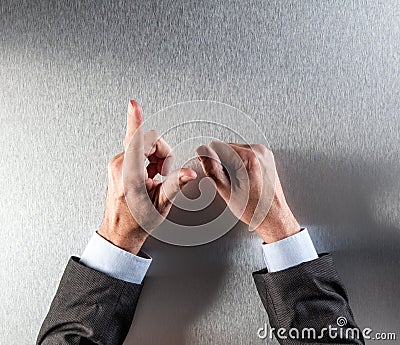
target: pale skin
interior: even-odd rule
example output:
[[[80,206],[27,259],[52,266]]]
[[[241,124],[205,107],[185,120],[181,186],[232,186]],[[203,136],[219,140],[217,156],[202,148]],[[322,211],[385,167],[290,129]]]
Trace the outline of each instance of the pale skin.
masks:
[[[124,151],[112,158],[108,167],[108,186],[104,219],[97,233],[115,245],[133,254],[137,254],[149,235],[168,214],[174,198],[181,188],[198,176],[193,170],[184,168],[169,172],[173,157],[170,147],[155,131],[142,132],[143,117],[140,105],[134,101],[130,101],[128,108],[126,133],[124,141]],[[277,173],[271,152],[261,145],[246,145],[231,143],[213,142],[196,149],[205,175],[214,181],[218,192],[231,210],[242,222],[254,227],[265,243],[275,242],[299,232],[300,228],[287,203],[278,177],[269,180],[266,176],[272,176],[271,172]],[[246,174],[245,191],[249,195],[245,206],[240,205],[236,200],[243,200],[242,195],[245,190],[236,187],[232,189],[231,181],[224,167],[234,164],[236,171]],[[273,193],[267,211],[262,214],[263,196]],[[157,173],[167,177],[163,183],[153,179]],[[128,206],[127,199],[130,205],[135,205],[134,217]],[[159,218],[152,216],[151,211],[158,210]],[[230,155],[226,152],[235,152],[234,159]],[[149,159],[149,165],[145,166],[145,158]],[[149,198],[154,209],[149,209]]]
[[[260,144],[248,144],[227,143],[214,141],[207,145],[200,146],[197,150],[204,173],[214,181],[218,192],[226,202],[232,213],[242,221],[255,229],[266,244],[278,241],[299,232],[301,228],[287,204],[276,169],[272,152]]]
[[[170,163],[173,157],[169,146],[154,130],[143,134],[142,129],[143,117],[140,105],[134,101],[129,102],[127,117],[127,128],[124,143],[124,151],[112,158],[108,167],[108,187],[107,191],[105,215],[98,234],[117,246],[136,255],[149,235],[149,229],[153,228],[160,224],[152,224],[153,219],[146,219],[148,203],[140,201],[150,198],[155,208],[164,219],[167,215],[172,205],[173,199],[182,187],[197,176],[193,170],[184,168],[169,173]],[[135,215],[143,216],[141,220],[147,221],[146,231],[142,228],[130,212],[127,202],[128,196],[131,201],[136,201]],[[158,173],[169,176],[163,183],[152,178]],[[145,157],[150,161],[149,165],[145,168]],[[123,182],[123,167],[129,170],[124,176]],[[124,164],[124,160],[130,164]]]

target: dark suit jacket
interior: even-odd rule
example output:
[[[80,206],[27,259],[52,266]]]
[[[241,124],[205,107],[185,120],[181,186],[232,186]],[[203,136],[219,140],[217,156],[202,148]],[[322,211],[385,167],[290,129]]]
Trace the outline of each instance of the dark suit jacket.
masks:
[[[102,344],[107,345],[122,344],[130,327],[141,290],[142,285],[128,283],[111,277],[80,264],[78,258],[72,257],[68,263],[49,311],[43,323],[36,344],[48,345],[81,344]],[[347,318],[347,327],[356,327],[349,305],[346,292],[336,272],[330,254],[311,261],[279,272],[269,273],[265,270],[253,273],[254,279],[262,301],[268,313],[271,326],[277,329],[283,327],[287,329],[296,327],[300,330],[305,327],[313,327],[318,330],[329,325],[336,325],[336,321],[339,316]],[[307,340],[307,344],[319,344],[323,343],[340,344],[350,343],[363,345],[363,341],[349,341],[341,340],[333,341],[327,338],[323,338],[316,341]],[[302,344],[306,341],[278,340],[282,344]]]
[[[269,317],[270,325],[277,330],[284,327],[287,332],[291,329],[296,329],[300,331],[305,330],[305,338],[299,340],[289,339],[278,339],[279,343],[292,345],[303,344],[364,344],[361,331],[357,326],[350,308],[346,291],[336,271],[331,254],[321,256],[317,259],[282,271],[269,273],[264,269],[253,274],[257,289]],[[321,331],[330,325],[338,330],[332,332],[333,336],[329,337],[328,330]],[[315,329],[316,339],[309,336],[306,329]],[[357,334],[356,329],[359,333],[359,339],[351,339]],[[338,327],[345,319],[346,324],[342,327]],[[317,338],[322,334],[323,338]],[[342,333],[338,329],[342,328]],[[333,338],[336,333],[337,337]],[[339,338],[343,334],[342,339]]]
[[[58,289],[39,333],[37,344],[49,345],[80,344],[102,344],[107,345],[122,344],[129,330],[140,294],[142,285],[129,283],[113,278],[79,263],[79,258],[72,257],[68,263],[61,280]]]

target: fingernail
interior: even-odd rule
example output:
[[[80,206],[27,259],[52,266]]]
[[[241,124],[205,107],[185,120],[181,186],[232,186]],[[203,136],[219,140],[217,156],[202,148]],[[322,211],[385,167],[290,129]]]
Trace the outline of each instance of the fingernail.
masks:
[[[131,107],[133,111],[137,110],[141,111],[141,109],[140,104],[136,101],[131,99],[129,102],[129,107]]]

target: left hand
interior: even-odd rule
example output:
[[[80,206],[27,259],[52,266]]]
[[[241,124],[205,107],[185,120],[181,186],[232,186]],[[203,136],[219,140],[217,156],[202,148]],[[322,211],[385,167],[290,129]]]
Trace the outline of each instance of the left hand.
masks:
[[[108,174],[109,178],[107,191],[105,215],[98,234],[117,246],[136,255],[139,251],[149,234],[153,230],[165,219],[171,207],[171,202],[182,187],[190,181],[196,178],[196,174],[193,170],[184,168],[175,170],[169,174],[169,169],[173,159],[170,147],[154,130],[143,134],[143,122],[141,106],[133,100],[129,103],[127,119],[127,129],[124,144],[125,152],[120,153],[110,160],[108,167]],[[168,176],[164,182],[152,179],[158,174]],[[145,167],[145,158],[149,159],[149,165]],[[157,211],[157,216],[153,213]]]
[[[235,143],[229,143],[214,141],[209,145],[200,146],[197,151],[205,175],[214,181],[218,192],[226,202],[232,213],[245,223],[254,228],[266,243],[276,242],[299,232],[301,228],[287,204],[276,169],[275,162],[272,152],[262,145],[258,144],[247,145]]]

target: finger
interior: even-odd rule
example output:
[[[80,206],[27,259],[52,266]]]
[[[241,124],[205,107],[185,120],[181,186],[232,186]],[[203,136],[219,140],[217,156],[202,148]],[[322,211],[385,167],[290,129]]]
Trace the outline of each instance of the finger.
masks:
[[[229,147],[236,152],[236,153],[240,158],[243,162],[246,162],[249,154],[250,154],[252,150],[254,152],[251,145],[247,144],[228,143]]]
[[[154,155],[159,158],[165,158],[171,155],[171,149],[167,142],[166,142],[156,130],[151,130],[144,134],[145,141],[144,142],[144,151],[146,156],[149,156]]]
[[[276,173],[274,160],[272,152],[263,145],[259,144],[253,144],[249,145],[243,144],[229,143],[235,151],[236,150],[246,163],[250,174],[255,175],[259,174],[259,178],[261,187],[259,191],[249,189],[249,193],[258,193],[258,200],[254,208],[252,216],[249,222],[250,226],[255,229],[263,222],[270,208],[274,195],[276,183]]]
[[[253,152],[257,154],[258,157],[262,160],[267,156],[269,156],[273,153],[263,145],[261,144],[249,144],[231,143],[227,143],[234,149],[240,148],[252,150]],[[235,150],[238,152],[240,151]]]
[[[233,143],[228,145],[235,151],[242,160],[249,171],[253,173],[262,170],[260,165],[265,164],[271,160],[267,158],[271,155],[271,152],[264,146],[260,144],[253,144],[249,145],[243,144],[237,144]],[[269,153],[269,155],[266,154]]]
[[[126,184],[134,184],[143,183],[144,179],[144,147],[143,122],[142,111],[140,106],[136,101],[131,100],[128,107],[128,124],[127,135],[131,136],[129,143],[125,151],[124,164],[123,170],[124,182]]]
[[[126,150],[129,145],[130,142],[133,135],[136,131],[138,126],[137,125],[137,113],[138,113],[142,114],[142,110],[139,104],[134,100],[130,100],[128,105],[128,109],[126,123],[126,132],[125,137],[123,142],[124,150]]]
[[[148,157],[151,163],[158,163],[156,172],[164,176],[168,175],[173,162],[173,158],[172,151],[170,147],[166,141],[159,135],[157,131],[151,130],[145,134],[144,144],[144,148],[145,156]],[[157,158],[152,160],[151,158]]]
[[[162,187],[160,189],[160,193],[159,200],[162,205],[167,205],[171,203],[179,191],[189,182],[197,178],[196,172],[191,169],[186,168],[182,168],[172,171],[168,176],[166,180],[162,183]]]
[[[249,148],[252,146],[249,144],[245,144],[237,143],[229,142],[226,144],[233,146],[235,146],[245,148]]]
[[[222,164],[228,171],[229,175],[233,174],[236,175],[241,171],[245,170],[245,167],[242,152],[240,152],[247,149],[236,147],[231,146],[225,142],[217,141],[212,141],[209,146],[215,151],[220,159]]]
[[[120,175],[121,173],[123,162],[123,160],[124,152],[120,152],[109,161],[108,166],[108,172],[109,182],[112,182],[114,174],[119,172]]]
[[[204,172],[206,176],[211,178],[215,182],[217,189],[223,198],[229,198],[230,192],[230,180],[227,174],[226,170],[221,163],[220,157],[218,155],[210,146],[203,145],[198,147],[196,151],[198,155]]]

